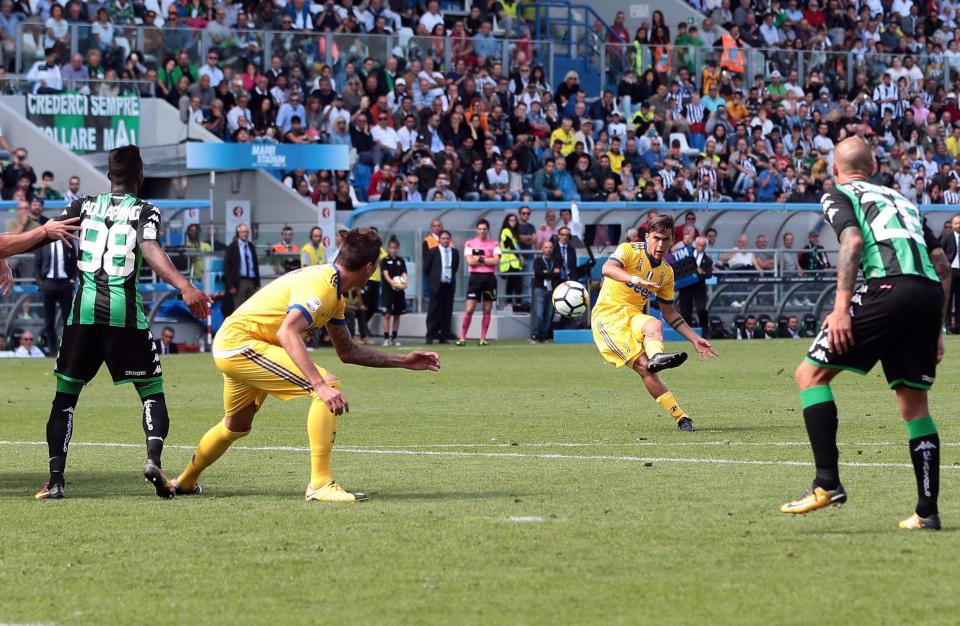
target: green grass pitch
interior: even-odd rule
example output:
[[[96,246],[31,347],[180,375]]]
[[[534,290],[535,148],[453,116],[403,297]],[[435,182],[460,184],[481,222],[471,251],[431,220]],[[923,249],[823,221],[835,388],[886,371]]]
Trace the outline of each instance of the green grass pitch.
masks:
[[[437,374],[340,366],[332,350],[313,352],[315,360],[341,376],[352,411],[339,423],[333,473],[345,486],[369,491],[370,502],[329,506],[302,500],[309,472],[305,424],[308,401],[268,401],[249,435],[201,478],[207,493],[197,498],[157,499],[140,474],[144,457],[139,404],[132,386],[112,386],[104,369],[79,400],[68,470],[67,500],[37,503],[32,496],[47,474],[44,426],[53,392],[52,360],[0,362],[0,623],[115,624],[954,624],[960,614],[960,520],[957,404],[960,393],[960,341],[952,340],[931,400],[943,441],[942,533],[911,533],[895,527],[913,508],[915,488],[902,426],[878,368],[865,378],[844,373],[834,384],[841,417],[842,475],[851,500],[846,506],[795,518],[779,513],[780,503],[803,492],[813,475],[793,373],[807,342],[720,342],[721,358],[707,364],[692,361],[663,376],[697,424],[698,433],[681,434],[642,389],[638,376],[606,366],[592,346],[474,345],[440,350],[444,368]],[[208,354],[165,357],[166,389],[173,422],[164,465],[174,475],[183,467],[201,434],[221,417],[221,379]]]

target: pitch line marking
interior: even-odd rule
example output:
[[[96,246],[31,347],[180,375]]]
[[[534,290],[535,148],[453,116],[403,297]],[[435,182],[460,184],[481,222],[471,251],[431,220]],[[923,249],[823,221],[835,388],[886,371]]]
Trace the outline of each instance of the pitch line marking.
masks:
[[[772,466],[804,467],[809,469],[813,461],[730,459],[703,457],[647,457],[624,455],[533,454],[518,452],[475,452],[371,448],[344,446],[336,448],[336,452],[343,454],[469,458],[489,458],[579,461],[598,461],[721,465]],[[305,453],[309,452],[309,447],[283,446],[232,446],[231,449],[256,452],[290,452]],[[912,468],[912,464],[887,462],[841,462],[840,466],[858,468]],[[74,442],[72,446],[114,448],[132,448],[141,449],[142,445],[134,444],[103,442]],[[47,442],[27,441],[0,441],[0,445],[17,446],[46,446]],[[195,450],[194,446],[178,445],[168,445],[166,449]],[[943,465],[942,469],[960,470],[960,465]]]

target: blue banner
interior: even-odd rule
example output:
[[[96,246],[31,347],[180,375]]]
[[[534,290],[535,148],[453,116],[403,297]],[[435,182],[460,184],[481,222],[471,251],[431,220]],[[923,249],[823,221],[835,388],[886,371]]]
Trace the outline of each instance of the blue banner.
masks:
[[[219,170],[260,169],[288,170],[300,169],[315,170],[319,169],[338,170],[349,170],[349,147],[344,145],[312,145],[253,143],[246,144],[228,143],[208,143],[192,142],[187,144],[186,163],[188,169]]]

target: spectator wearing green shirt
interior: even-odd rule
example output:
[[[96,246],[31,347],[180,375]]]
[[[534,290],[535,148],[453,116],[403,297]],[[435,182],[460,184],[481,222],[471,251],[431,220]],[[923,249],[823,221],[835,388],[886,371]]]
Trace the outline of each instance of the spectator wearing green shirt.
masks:
[[[697,49],[703,48],[704,44],[703,40],[699,38],[698,30],[696,26],[690,26],[688,29],[686,24],[682,22],[677,25],[678,33],[674,43],[678,57],[678,65],[686,67],[691,74],[695,72],[696,68],[696,59],[702,58]]]
[[[770,75],[771,82],[764,88],[764,99],[774,104],[778,104],[785,98],[787,89],[785,84],[782,81],[782,76],[780,72],[775,69]]]
[[[44,171],[41,176],[40,184],[37,189],[36,196],[42,200],[46,201],[55,200],[63,200],[63,195],[53,188],[54,178],[54,174],[50,171]]]
[[[190,63],[190,58],[187,51],[182,51],[178,54],[177,65],[172,71],[171,75],[174,84],[177,84],[181,76],[186,76],[191,84],[199,82],[200,77],[198,69]]]

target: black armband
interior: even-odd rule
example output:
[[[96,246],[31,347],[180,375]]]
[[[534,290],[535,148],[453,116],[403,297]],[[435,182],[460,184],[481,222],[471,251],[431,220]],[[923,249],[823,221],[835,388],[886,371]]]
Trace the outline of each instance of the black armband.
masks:
[[[669,324],[673,329],[678,330],[682,326],[686,324],[685,320],[680,316],[679,316],[669,323]]]

